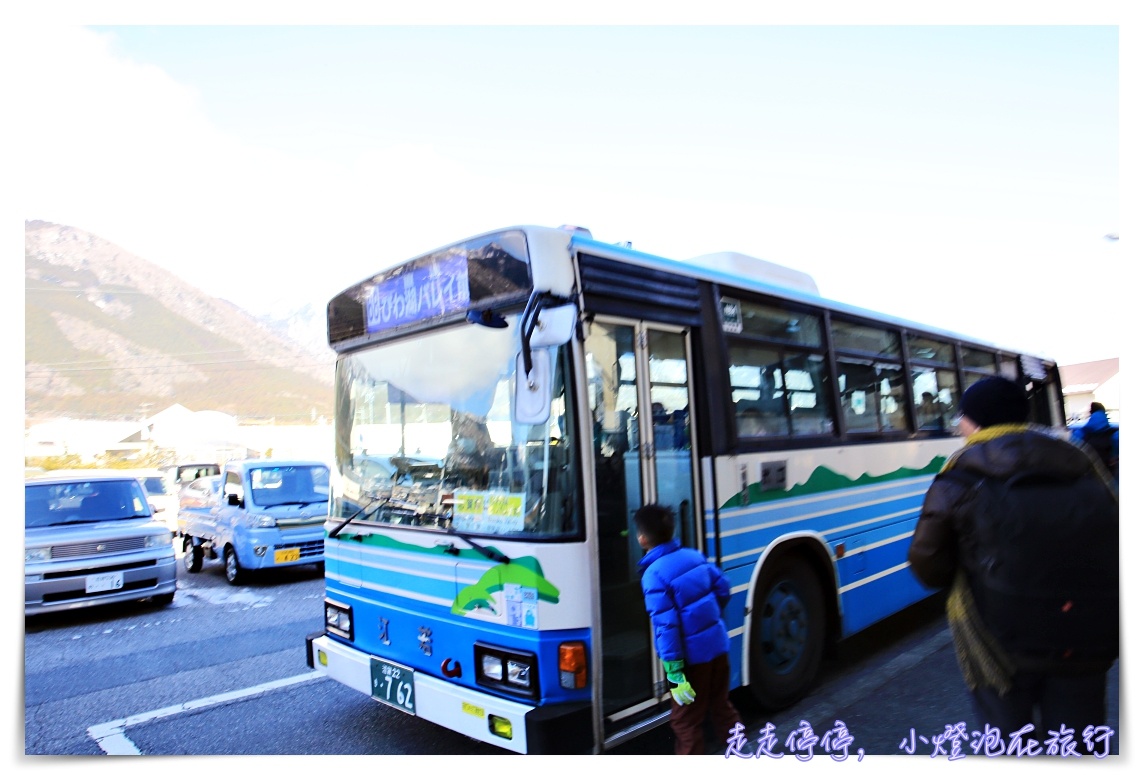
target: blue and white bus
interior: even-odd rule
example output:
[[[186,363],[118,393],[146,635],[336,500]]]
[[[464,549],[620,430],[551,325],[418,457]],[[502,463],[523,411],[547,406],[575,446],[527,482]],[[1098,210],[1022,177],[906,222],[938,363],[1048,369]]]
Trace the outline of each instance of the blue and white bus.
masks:
[[[732,688],[746,686],[769,709],[797,702],[814,683],[825,648],[928,596],[908,569],[906,553],[932,475],[961,443],[950,420],[964,387],[991,373],[1019,379],[1028,389],[1037,422],[1063,427],[1064,410],[1056,364],[1051,360],[824,299],[806,274],[732,252],[678,261],[595,240],[584,228],[514,227],[470,238],[382,271],[337,295],[328,305],[328,341],[337,352],[334,471],[326,536],[325,631],[307,638],[308,664],[367,696],[481,741],[521,753],[603,752],[667,719],[670,702],[642,599],[633,512],[648,501],[674,509],[679,537],[726,571],[734,597],[724,613],[731,635]]]

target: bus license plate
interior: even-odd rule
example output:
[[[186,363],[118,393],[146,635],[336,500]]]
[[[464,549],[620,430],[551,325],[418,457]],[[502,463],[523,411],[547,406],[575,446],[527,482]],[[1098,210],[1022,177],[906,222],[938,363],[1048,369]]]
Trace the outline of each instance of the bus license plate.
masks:
[[[416,714],[414,696],[414,681],[413,670],[375,657],[371,657],[371,695],[377,700],[410,714]]]
[[[275,550],[274,556],[274,560],[276,564],[300,561],[300,548],[291,548],[289,549],[285,549]]]
[[[123,575],[120,571],[113,573],[104,573],[88,575],[86,578],[85,588],[87,593],[92,593],[103,592],[121,589],[123,586]]]

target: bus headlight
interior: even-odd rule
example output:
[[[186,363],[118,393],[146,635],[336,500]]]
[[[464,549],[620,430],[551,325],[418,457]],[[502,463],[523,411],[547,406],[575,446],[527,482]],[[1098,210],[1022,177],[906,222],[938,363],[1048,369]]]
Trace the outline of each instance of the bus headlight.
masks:
[[[352,607],[327,599],[325,603],[325,624],[327,632],[352,641],[354,637]]]
[[[537,680],[535,655],[478,642],[474,645],[475,663],[478,684],[498,690],[536,698],[539,696]]]
[[[507,674],[506,681],[510,684],[517,685],[526,689],[531,687],[531,664],[525,663],[519,660],[509,659],[506,664]]]
[[[481,675],[489,680],[502,681],[504,676],[503,661],[499,655],[485,654],[480,657],[481,665]]]

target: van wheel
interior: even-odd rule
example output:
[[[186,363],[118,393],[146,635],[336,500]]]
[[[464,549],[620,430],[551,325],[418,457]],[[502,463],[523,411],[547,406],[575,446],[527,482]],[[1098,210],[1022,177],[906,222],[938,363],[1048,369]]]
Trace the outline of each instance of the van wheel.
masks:
[[[775,711],[784,709],[802,698],[809,690],[816,679],[823,653],[826,625],[822,586],[808,564],[799,558],[788,558],[768,567],[759,583],[752,611],[752,627],[750,652],[751,672],[750,686],[753,695],[764,708]]]
[[[224,551],[224,568],[227,581],[232,585],[240,585],[245,581],[246,575],[239,563],[236,551],[232,547],[227,546]]]
[[[325,565],[324,560],[314,565],[319,576],[324,576],[325,572]]]
[[[190,537],[184,537],[183,548],[184,553],[183,560],[185,570],[190,573],[197,573],[201,571],[203,563],[203,549],[201,545],[195,545]]]

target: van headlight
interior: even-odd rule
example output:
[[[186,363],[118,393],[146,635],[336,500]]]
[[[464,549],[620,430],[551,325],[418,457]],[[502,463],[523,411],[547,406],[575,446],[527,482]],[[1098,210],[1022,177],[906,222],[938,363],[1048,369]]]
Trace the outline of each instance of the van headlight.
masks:
[[[32,547],[25,549],[25,564],[46,562],[51,559],[51,547]]]
[[[169,531],[162,534],[146,536],[144,540],[144,548],[152,548],[171,547],[172,535]]]

